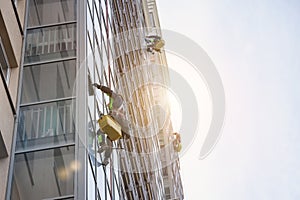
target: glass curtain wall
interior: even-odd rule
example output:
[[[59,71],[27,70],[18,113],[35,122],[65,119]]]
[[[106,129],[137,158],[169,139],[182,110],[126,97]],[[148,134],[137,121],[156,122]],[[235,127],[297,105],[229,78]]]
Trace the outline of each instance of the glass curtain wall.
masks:
[[[75,151],[75,125],[74,121],[75,97],[76,59],[76,16],[77,4],[76,0],[29,0],[27,14],[27,33],[25,36],[25,47],[23,71],[20,108],[18,124],[12,188],[11,195],[11,199],[17,200],[54,199],[74,199],[74,174],[76,170]]]
[[[129,1],[115,0],[110,1],[106,0],[89,0],[87,3],[87,39],[86,37],[87,49],[86,56],[88,88],[89,92],[88,101],[88,107],[89,141],[87,145],[89,154],[88,177],[88,193],[89,199],[164,199],[164,191],[161,170],[152,171],[150,166],[157,170],[159,161],[157,156],[154,160],[146,156],[133,156],[142,153],[146,155],[154,149],[160,147],[156,139],[138,139],[134,137],[124,137],[113,143],[113,148],[109,163],[106,167],[102,165],[104,155],[97,153],[102,147],[97,141],[97,132],[99,128],[97,121],[102,113],[107,115],[109,99],[100,91],[92,87],[92,83],[96,83],[107,86],[115,91],[120,93],[124,98],[129,97],[124,94],[127,89],[134,89],[128,85],[136,85],[140,79],[136,76],[132,76],[124,77],[124,73],[144,63],[148,54],[143,46],[145,35],[142,1],[136,0]],[[142,103],[140,101],[144,95],[135,95],[135,107],[131,107],[131,112],[127,112],[127,119],[133,119],[140,120],[136,122],[144,123],[141,108]],[[119,34],[116,39],[114,36],[121,33],[125,33],[123,38]],[[130,30],[136,28],[141,28],[136,32]],[[136,117],[131,117],[135,114]]]
[[[109,164],[105,167],[101,165],[103,158],[103,154],[97,153],[101,148],[96,139],[96,133],[99,128],[96,122],[100,117],[101,114],[108,114],[107,105],[109,101],[106,95],[104,95],[99,90],[95,90],[91,85],[96,82],[109,87],[118,92],[120,86],[117,82],[115,72],[122,72],[122,67],[127,66],[123,63],[128,61],[128,65],[133,65],[134,61],[127,57],[127,60],[116,59],[116,54],[124,54],[128,46],[124,45],[117,49],[116,48],[117,43],[112,36],[120,31],[115,29],[120,27],[121,22],[117,20],[117,16],[121,7],[116,8],[122,1],[88,1],[87,10],[87,58],[89,89],[90,93],[88,99],[88,115],[89,113],[88,124],[92,127],[89,129],[90,141],[88,145],[89,149],[89,153],[88,184],[90,184],[88,194],[91,199],[153,199],[155,196],[152,191],[150,183],[152,174],[148,173],[137,172],[136,167],[142,165],[140,161],[126,155],[125,151],[131,149],[136,149],[140,141],[133,138],[126,140],[123,138],[113,143],[113,148],[111,158]],[[138,20],[143,20],[137,14],[137,9],[141,15],[141,6],[139,1],[129,1],[125,4],[129,6],[123,11],[127,13],[133,12],[132,17],[132,21]],[[129,27],[129,20],[123,20],[123,26]],[[132,81],[136,81],[133,77]],[[136,173],[131,172],[136,170]]]
[[[110,39],[113,32],[111,8],[111,1],[105,0],[89,0],[87,3],[87,19],[86,27],[87,31],[86,38],[87,49],[86,56],[88,87],[89,94],[88,97],[88,115],[89,135],[87,147],[88,147],[88,182],[88,192],[87,190],[88,199],[126,199],[124,194],[125,188],[120,180],[122,177],[118,170],[114,167],[119,163],[113,162],[118,143],[113,142],[113,150],[107,166],[101,165],[104,159],[105,152],[99,153],[97,152],[101,149],[96,136],[99,129],[97,122],[101,114],[108,114],[107,106],[109,99],[98,90],[92,87],[92,83],[98,83],[113,88],[115,87],[115,83],[113,71],[113,64],[112,59],[113,55],[113,45]]]

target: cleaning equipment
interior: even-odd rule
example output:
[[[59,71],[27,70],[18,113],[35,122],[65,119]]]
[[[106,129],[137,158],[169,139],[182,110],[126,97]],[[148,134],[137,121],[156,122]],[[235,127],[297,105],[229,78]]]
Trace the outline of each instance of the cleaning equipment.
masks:
[[[180,143],[178,143],[174,145],[174,149],[176,152],[180,152],[182,148],[182,144]]]
[[[111,116],[107,115],[102,115],[100,119],[98,121],[100,127],[103,132],[108,135],[109,139],[112,141],[118,140],[118,139],[122,137],[122,134],[121,127]]]
[[[150,35],[145,38],[145,40],[147,43],[147,51],[152,53],[153,55],[154,53],[154,51],[159,52],[161,52],[161,49],[164,47],[165,43],[165,42],[160,36],[156,35]]]
[[[154,42],[153,48],[155,51],[159,51],[160,52],[162,47],[165,45],[165,41],[162,39],[158,40],[155,44]]]

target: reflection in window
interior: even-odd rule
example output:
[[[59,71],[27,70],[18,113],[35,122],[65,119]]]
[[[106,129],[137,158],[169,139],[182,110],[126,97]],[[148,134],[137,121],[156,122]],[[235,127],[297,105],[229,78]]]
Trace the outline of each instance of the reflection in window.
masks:
[[[156,27],[155,19],[154,18],[154,14],[151,12],[150,14],[149,12],[150,24],[152,27]]]
[[[9,68],[8,64],[7,59],[4,48],[2,44],[1,37],[0,39],[0,70],[2,70],[4,77],[6,80],[7,81],[8,81],[9,73]]]
[[[74,118],[74,101],[70,100],[62,101],[44,104],[22,107],[20,109],[20,115],[18,127],[17,149],[27,149],[31,147],[35,147],[48,146],[52,144],[59,144],[70,141],[74,141],[74,133],[75,129]]]
[[[72,57],[76,55],[76,24],[69,24],[67,25],[53,26],[44,28],[28,30],[27,35],[26,41],[25,58],[25,63],[37,62],[62,58]]]
[[[30,0],[29,6],[28,19],[28,27],[37,26],[64,22],[73,21],[76,19],[76,1],[74,0]]]
[[[27,200],[31,199],[34,200],[58,197],[68,195],[73,195],[74,191],[74,172],[79,168],[73,167],[77,164],[75,160],[74,151],[74,146],[70,146],[68,147],[58,148],[42,151],[18,154],[15,156],[14,175],[13,186],[12,199],[17,200]]]
[[[23,77],[22,100],[21,99],[22,104],[27,103],[36,102],[61,98],[73,96],[74,89],[75,85],[74,85],[76,73],[76,64],[75,60],[70,60],[68,61],[60,62],[24,67]]]

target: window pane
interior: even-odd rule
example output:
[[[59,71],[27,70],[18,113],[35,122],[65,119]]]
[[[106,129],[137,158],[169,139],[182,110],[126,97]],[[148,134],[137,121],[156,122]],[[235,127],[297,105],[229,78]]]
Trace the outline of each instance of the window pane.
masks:
[[[20,109],[20,114],[18,128],[17,146],[16,149],[18,150],[22,150],[40,147],[46,146],[46,147],[57,144],[63,144],[67,143],[74,142],[74,134],[75,130],[74,117],[74,101],[70,100],[62,101],[44,104],[22,107]]]
[[[7,61],[6,59],[4,50],[1,43],[0,44],[0,67],[2,71],[5,78],[7,79],[8,67]]]
[[[53,26],[44,28],[28,30],[27,35],[26,42],[25,59],[24,63],[29,63],[43,61],[52,60],[62,58],[72,57],[76,55],[76,24],[69,24],[67,25]]]
[[[51,24],[72,21],[76,19],[76,0],[30,0],[28,20],[28,27],[37,26]]]
[[[12,199],[19,200],[39,199],[43,199],[57,197],[67,195],[73,195],[74,191],[74,170],[76,170],[76,167],[74,167],[75,160],[74,151],[74,146],[70,146],[68,147],[58,148],[49,150],[26,153],[22,154],[18,154],[15,156],[14,175],[13,191],[13,195]]]
[[[68,61],[58,62],[46,64],[24,67],[23,81],[22,96],[21,104],[27,103],[36,102],[73,96],[74,89],[75,85],[74,85],[76,74],[76,64],[75,60],[70,60]]]

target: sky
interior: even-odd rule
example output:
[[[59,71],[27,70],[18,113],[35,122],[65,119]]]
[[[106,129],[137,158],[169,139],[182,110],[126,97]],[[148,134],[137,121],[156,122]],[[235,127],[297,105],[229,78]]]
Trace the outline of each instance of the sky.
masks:
[[[210,155],[203,160],[199,160],[199,155],[204,133],[207,129],[211,115],[204,86],[197,87],[204,100],[199,102],[200,114],[200,132],[186,152],[181,155],[181,172],[186,200],[238,200],[269,199],[276,200],[289,199],[293,200],[300,199],[300,106],[300,40],[300,2],[295,0],[242,0],[224,0],[220,1],[212,0],[157,0],[157,4],[162,28],[178,32],[190,38],[203,48],[214,63],[222,79],[226,98],[226,117],[220,140]],[[182,63],[173,61],[172,55],[168,55],[169,65],[185,65]]]

